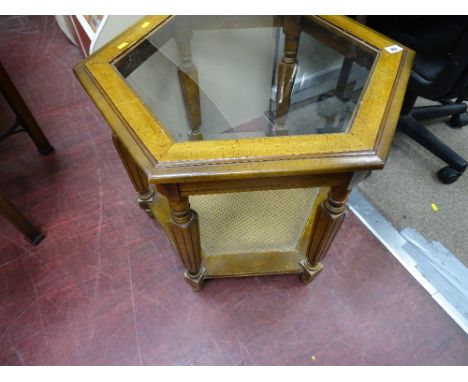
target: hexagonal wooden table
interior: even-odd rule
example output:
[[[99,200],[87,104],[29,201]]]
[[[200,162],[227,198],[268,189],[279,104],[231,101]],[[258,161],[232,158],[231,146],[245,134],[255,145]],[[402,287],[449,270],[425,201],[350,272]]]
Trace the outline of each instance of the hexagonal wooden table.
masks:
[[[347,17],[336,16],[154,16],[143,19],[76,67],[75,72],[113,131],[114,143],[138,195],[140,206],[159,221],[172,241],[186,269],[185,278],[198,291],[206,278],[289,273],[297,273],[306,284],[322,269],[322,261],[342,222],[350,189],[371,171],[382,168],[390,147],[411,68],[413,52]]]

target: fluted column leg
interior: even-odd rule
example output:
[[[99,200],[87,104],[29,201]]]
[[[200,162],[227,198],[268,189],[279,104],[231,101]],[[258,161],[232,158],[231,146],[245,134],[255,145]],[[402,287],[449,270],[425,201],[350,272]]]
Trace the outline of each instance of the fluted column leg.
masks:
[[[203,289],[205,270],[201,264],[201,251],[199,225],[198,217],[197,213],[190,208],[189,200],[187,196],[181,196],[176,185],[158,185],[158,189],[161,194],[165,195],[169,203],[171,219],[170,225],[174,243],[180,258],[186,270],[184,276],[187,282],[197,291]]]
[[[301,281],[305,283],[312,281],[315,277],[323,268],[321,261],[328,251],[331,244],[343,221],[347,208],[346,204],[350,190],[332,187],[329,192],[327,198],[319,207],[314,219],[310,241],[309,240],[305,259],[300,262],[303,271],[300,275]]]

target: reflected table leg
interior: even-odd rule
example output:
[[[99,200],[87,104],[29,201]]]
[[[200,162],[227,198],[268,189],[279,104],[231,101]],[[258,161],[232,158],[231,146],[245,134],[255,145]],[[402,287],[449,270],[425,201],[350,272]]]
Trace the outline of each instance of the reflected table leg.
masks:
[[[177,71],[181,90],[188,122],[190,127],[189,136],[191,140],[199,140],[203,139],[200,129],[201,125],[201,117],[200,94],[198,83],[198,69],[192,61],[191,44],[192,33],[185,23],[179,23],[176,27],[176,42],[180,59],[180,66]]]
[[[276,118],[273,130],[273,135],[288,135],[285,125],[287,115],[289,110],[294,83],[297,72],[297,56],[299,43],[300,29],[300,16],[283,16],[283,32],[285,36],[284,53],[282,58],[278,66],[276,102]]]

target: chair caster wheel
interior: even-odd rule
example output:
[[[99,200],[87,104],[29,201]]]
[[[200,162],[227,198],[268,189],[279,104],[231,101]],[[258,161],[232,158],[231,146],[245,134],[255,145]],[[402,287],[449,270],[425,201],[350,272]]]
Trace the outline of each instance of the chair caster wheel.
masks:
[[[464,113],[461,114],[453,115],[449,120],[447,123],[448,125],[449,126],[453,128],[460,128],[468,124],[468,114]]]
[[[449,166],[448,166],[441,169],[437,172],[437,176],[442,183],[446,184],[450,184],[455,182],[462,174],[462,173]]]

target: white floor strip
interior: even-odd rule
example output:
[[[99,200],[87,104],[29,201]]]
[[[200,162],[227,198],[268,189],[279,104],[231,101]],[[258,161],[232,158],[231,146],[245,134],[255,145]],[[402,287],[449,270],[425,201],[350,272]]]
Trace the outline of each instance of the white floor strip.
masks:
[[[428,243],[419,233],[412,229],[407,229],[399,233],[384,216],[375,209],[356,188],[351,194],[349,202],[350,208],[353,212],[416,280],[420,283],[449,316],[468,334],[468,271],[447,249],[437,242]]]

